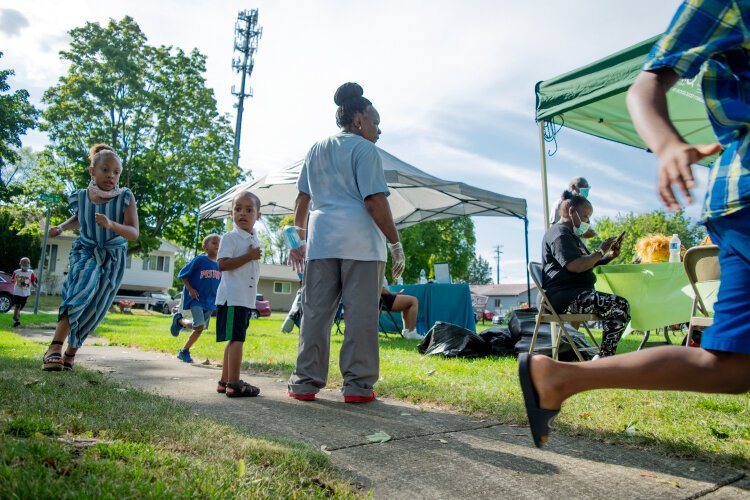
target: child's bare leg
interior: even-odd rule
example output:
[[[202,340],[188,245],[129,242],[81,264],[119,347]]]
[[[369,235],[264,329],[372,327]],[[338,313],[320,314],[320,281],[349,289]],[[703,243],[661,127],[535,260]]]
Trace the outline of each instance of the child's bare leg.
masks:
[[[242,351],[244,342],[238,341],[230,341],[225,351],[225,358],[227,362],[226,367],[226,379],[227,384],[236,384],[240,379],[240,371],[242,359]],[[228,394],[234,393],[234,390],[228,385],[226,390]]]
[[[229,359],[229,355],[228,355],[231,342],[228,342],[225,348],[223,360],[221,380],[226,383],[228,381]]]
[[[21,308],[18,304],[14,306],[14,311],[13,318],[14,322],[15,322],[19,321]]]
[[[182,318],[178,320],[178,323],[184,328],[189,329],[193,329],[193,325],[192,320],[186,318]]]
[[[601,359],[595,362],[577,363],[557,362],[543,356],[534,356],[530,366],[533,385],[539,396],[540,408],[558,409],[563,402],[572,395],[592,389],[615,388],[657,390],[676,390],[713,393],[743,393],[750,390],[750,355],[675,346],[664,346]]]
[[[203,325],[199,325],[194,327],[191,334],[184,345],[182,349],[185,351],[189,351],[190,349],[199,338],[204,328]]]

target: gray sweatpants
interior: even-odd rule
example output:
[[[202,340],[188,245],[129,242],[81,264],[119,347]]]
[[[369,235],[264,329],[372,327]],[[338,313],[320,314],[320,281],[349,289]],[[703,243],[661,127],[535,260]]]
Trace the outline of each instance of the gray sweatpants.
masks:
[[[333,259],[320,259],[307,261],[303,281],[302,304],[302,318],[296,367],[290,378],[288,385],[289,390],[298,394],[314,394],[326,385],[328,375],[331,328],[339,302],[343,302],[346,325],[339,363],[343,379],[343,391],[344,395],[369,396],[379,376],[379,353],[378,334],[379,300],[385,263],[378,261],[364,261]]]

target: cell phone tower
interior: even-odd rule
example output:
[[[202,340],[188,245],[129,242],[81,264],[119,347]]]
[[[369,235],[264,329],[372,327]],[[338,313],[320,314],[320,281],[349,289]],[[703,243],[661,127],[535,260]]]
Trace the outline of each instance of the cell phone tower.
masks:
[[[238,165],[240,146],[241,130],[245,98],[253,96],[252,88],[246,84],[252,73],[254,65],[254,55],[258,48],[258,42],[262,35],[262,27],[258,26],[258,9],[239,11],[235,27],[234,50],[242,55],[232,60],[232,67],[236,72],[241,74],[240,90],[236,92],[234,84],[231,90],[233,95],[238,96],[234,150],[234,164]]]

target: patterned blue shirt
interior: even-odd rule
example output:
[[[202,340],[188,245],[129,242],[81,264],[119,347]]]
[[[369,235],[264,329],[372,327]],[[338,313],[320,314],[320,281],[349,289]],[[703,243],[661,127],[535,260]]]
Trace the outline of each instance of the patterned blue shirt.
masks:
[[[702,89],[707,112],[719,143],[724,147],[724,151],[711,168],[703,215],[704,220],[728,215],[750,206],[750,133],[750,59],[748,53],[750,46],[750,0],[695,0],[684,2],[677,11],[666,32],[653,47],[642,70],[672,69],[682,78],[694,78],[703,67]]]

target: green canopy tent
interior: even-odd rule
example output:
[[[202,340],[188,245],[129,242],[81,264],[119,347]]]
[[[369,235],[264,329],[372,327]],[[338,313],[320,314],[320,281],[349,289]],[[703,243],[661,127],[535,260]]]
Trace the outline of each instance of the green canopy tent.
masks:
[[[661,35],[659,35],[585,66],[548,80],[537,82],[536,87],[536,118],[539,128],[540,153],[545,227],[549,227],[549,210],[546,165],[545,140],[545,127],[551,132],[546,135],[548,139],[562,126],[605,139],[648,150],[647,146],[638,135],[630,118],[626,105],[626,92],[639,73],[651,48]],[[670,115],[679,133],[690,143],[711,143],[716,142],[705,108],[700,85],[702,74],[695,78],[680,80],[667,94]],[[701,164],[710,165],[716,157],[703,159]]]

